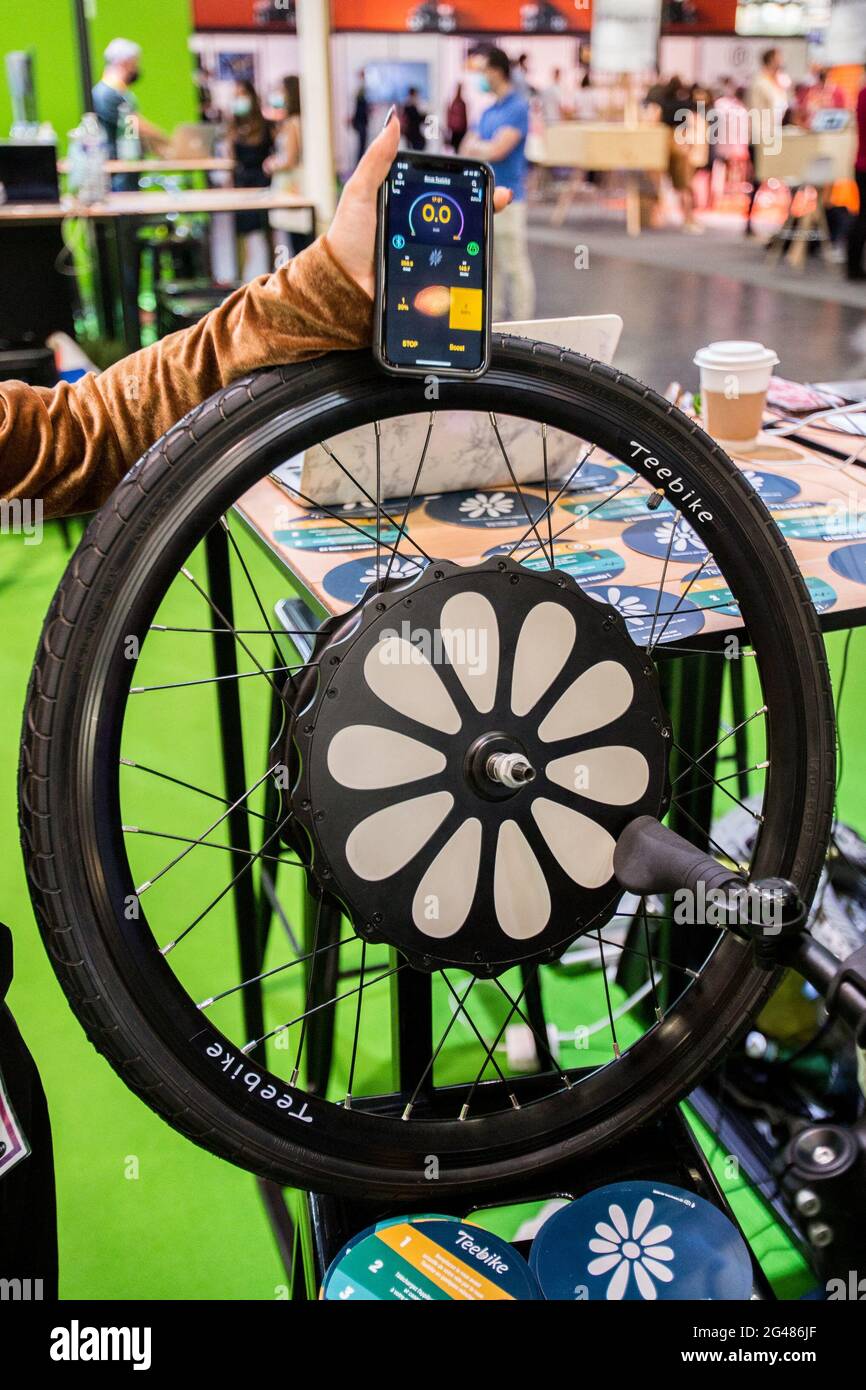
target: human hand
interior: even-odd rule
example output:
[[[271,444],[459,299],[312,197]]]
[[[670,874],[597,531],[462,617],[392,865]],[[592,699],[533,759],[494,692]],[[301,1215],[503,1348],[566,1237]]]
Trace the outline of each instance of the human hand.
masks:
[[[378,190],[385,179],[397,154],[401,132],[398,118],[394,114],[367,150],[345,186],[327,237],[332,252],[343,268],[372,299],[375,287],[375,251]],[[494,192],[494,211],[501,211],[512,200],[512,191],[506,188],[497,188]]]

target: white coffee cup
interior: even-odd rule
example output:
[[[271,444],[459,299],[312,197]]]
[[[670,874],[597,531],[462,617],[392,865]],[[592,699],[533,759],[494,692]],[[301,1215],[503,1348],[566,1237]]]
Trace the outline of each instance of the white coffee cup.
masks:
[[[694,363],[700,367],[700,386],[702,419],[705,428],[723,447],[736,450],[754,446],[761,429],[767,393],[774,366],[780,361],[776,353],[758,342],[744,341],[723,341],[710,344],[696,352]]]

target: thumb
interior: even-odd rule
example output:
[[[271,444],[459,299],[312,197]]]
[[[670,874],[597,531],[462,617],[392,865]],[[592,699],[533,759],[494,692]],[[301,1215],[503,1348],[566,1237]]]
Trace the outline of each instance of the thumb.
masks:
[[[360,184],[366,192],[375,192],[384,181],[397,154],[401,132],[399,121],[395,113],[380,133],[368,147],[352,176],[350,182]]]

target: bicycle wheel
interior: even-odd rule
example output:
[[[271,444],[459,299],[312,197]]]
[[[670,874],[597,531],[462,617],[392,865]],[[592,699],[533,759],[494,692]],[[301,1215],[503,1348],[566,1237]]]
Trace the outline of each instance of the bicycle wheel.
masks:
[[[21,768],[21,826],[34,906],[60,981],[92,1041],[150,1106],[211,1151],[282,1183],[388,1197],[418,1195],[435,1169],[440,1191],[506,1190],[509,1182],[612,1141],[683,1095],[722,1054],[774,986],[741,945],[712,928],[690,928],[686,947],[664,904],[638,905],[629,936],[619,935],[611,846],[635,814],[668,815],[721,855],[697,806],[759,794],[752,875],[790,877],[810,900],[827,846],[834,785],[834,717],[821,633],[803,580],[757,491],[696,425],[638,382],[575,354],[499,338],[491,371],[477,383],[440,382],[435,400],[422,382],[384,378],[364,353],[254,374],[224,390],[177,425],[134,467],[90,526],[48,612],[27,702]],[[665,708],[690,651],[727,670],[720,634],[741,622],[739,648],[755,706],[734,722],[702,696],[715,734],[698,750],[679,725],[696,719],[693,698]],[[441,411],[458,411],[475,450],[493,446],[510,485],[463,495],[424,496],[426,468],[450,447]],[[284,621],[287,576],[268,565],[254,533],[275,531],[306,552],[344,547],[349,559],[311,588],[316,622]],[[278,501],[269,473],[309,449],[352,496],[317,505],[291,472]],[[578,997],[574,974],[557,964],[576,942],[598,947],[604,997]],[[396,503],[381,496],[382,458],[420,437],[408,496]],[[643,585],[616,586],[614,553],[597,540],[599,514],[641,557]],[[575,1033],[603,1007],[610,1026],[565,1056],[544,1036],[546,1008]],[[513,1025],[530,1028],[536,1055],[529,1074],[510,1065],[502,1043]],[[458,564],[423,547],[457,519],[464,538]],[[495,1028],[472,1019],[475,987],[503,1002]],[[725,780],[706,759],[734,745],[747,763]],[[627,952],[642,976],[621,991],[610,964]],[[347,465],[362,428],[369,442],[364,468]],[[498,526],[518,518],[523,533],[497,545]],[[227,755],[216,714],[234,735]]]

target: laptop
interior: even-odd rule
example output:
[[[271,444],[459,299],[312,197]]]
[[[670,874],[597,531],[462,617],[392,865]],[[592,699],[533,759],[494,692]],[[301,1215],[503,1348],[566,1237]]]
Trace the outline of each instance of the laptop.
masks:
[[[5,203],[58,203],[60,199],[56,145],[38,142],[0,141],[0,183],[5,191]]]

